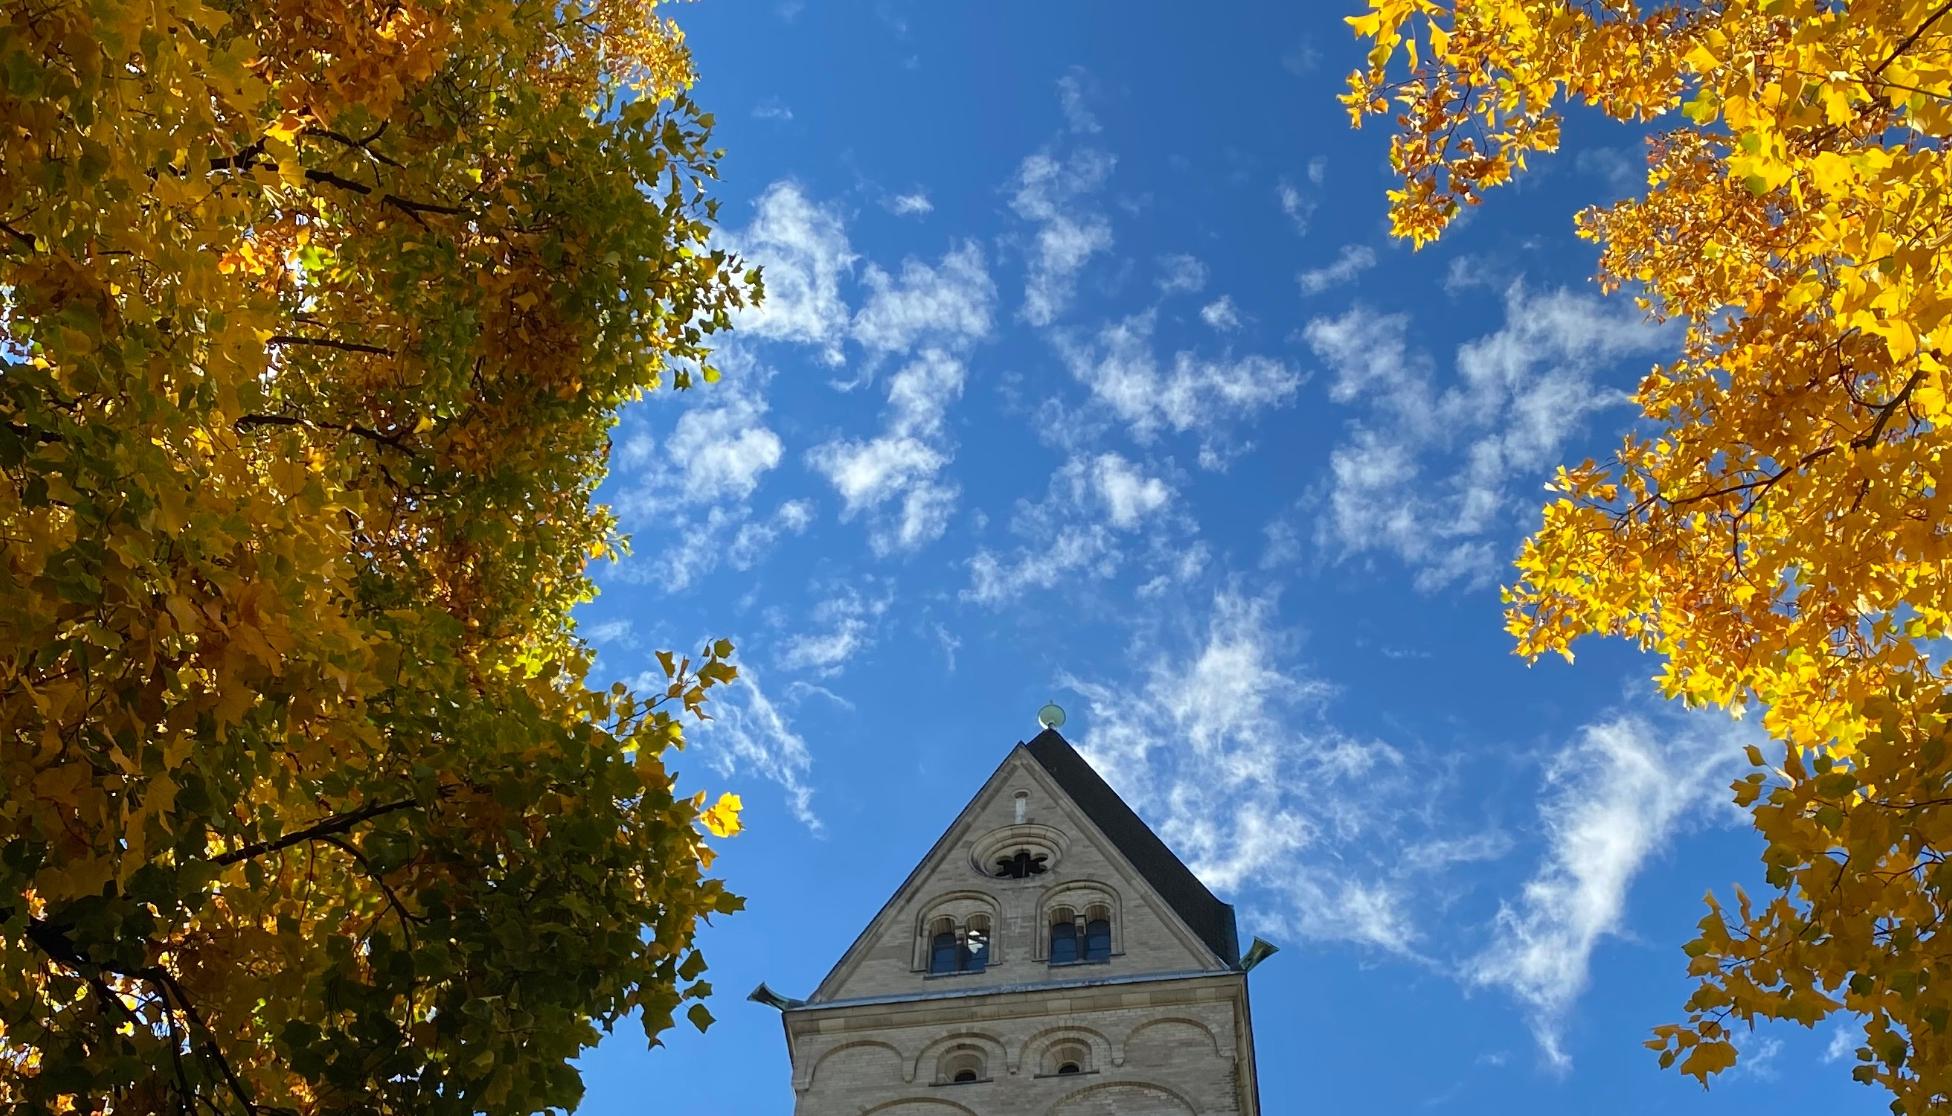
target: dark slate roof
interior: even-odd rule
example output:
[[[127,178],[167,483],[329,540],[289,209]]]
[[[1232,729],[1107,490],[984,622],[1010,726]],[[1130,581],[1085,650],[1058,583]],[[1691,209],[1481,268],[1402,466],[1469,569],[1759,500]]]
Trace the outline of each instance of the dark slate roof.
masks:
[[[1130,862],[1151,887],[1228,966],[1238,965],[1239,951],[1233,906],[1219,900],[1178,858],[1059,733],[1047,728],[1024,747]]]

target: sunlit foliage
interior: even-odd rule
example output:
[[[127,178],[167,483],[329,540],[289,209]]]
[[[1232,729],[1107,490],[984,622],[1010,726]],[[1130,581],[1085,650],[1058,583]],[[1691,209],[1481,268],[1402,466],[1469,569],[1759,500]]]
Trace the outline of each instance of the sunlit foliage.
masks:
[[[617,406],[650,389],[710,378],[708,338],[758,293],[757,277],[709,242],[715,160],[682,35],[647,2],[513,3],[502,0],[0,0],[0,1106],[12,1111],[400,1113],[528,1112],[574,1104],[582,1088],[569,1059],[631,1011],[654,1038],[689,1000],[693,1023],[706,1024],[696,921],[739,905],[707,871],[706,837],[738,830],[737,798],[675,797],[667,758],[712,688],[735,677],[723,641],[668,667],[650,696],[585,688],[591,658],[569,615],[592,591],[584,568],[621,546],[608,511],[592,503]],[[653,533],[635,542],[650,564],[682,549]]]
[[[1855,1076],[1890,1088],[1902,1113],[1942,1112],[1952,1103],[1952,865],[1952,763],[1947,763],[1947,629],[1952,590],[1947,367],[1952,339],[1952,4],[1937,0],[1720,0],[1640,5],[1619,0],[1374,0],[1351,23],[1373,48],[1345,98],[1352,115],[1392,118],[1393,229],[1421,244],[1559,140],[1561,106],[1580,103],[1621,121],[1652,123],[1644,194],[1579,214],[1578,232],[1599,245],[1601,285],[1631,290],[1652,315],[1686,325],[1679,358],[1649,375],[1636,394],[1645,419],[1613,458],[1561,470],[1541,526],[1521,551],[1508,617],[1521,654],[1565,653],[1581,634],[1621,635],[1660,655],[1662,691],[1694,703],[1758,707],[1780,760],[1752,751],[1755,772],[1735,786],[1764,840],[1769,900],[1714,907],[1688,951],[1698,981],[1685,1024],[1660,1028],[1649,1046],[1702,1080],[1736,1063],[1735,1026],[1770,1017],[1812,1024],[1843,1010],[1865,1017]]]

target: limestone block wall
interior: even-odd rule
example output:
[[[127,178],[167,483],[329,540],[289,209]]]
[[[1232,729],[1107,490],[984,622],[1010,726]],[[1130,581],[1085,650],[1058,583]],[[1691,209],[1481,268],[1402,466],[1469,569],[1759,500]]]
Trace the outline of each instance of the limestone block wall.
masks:
[[[1242,1080],[1244,983],[1236,976],[1195,978],[1138,985],[1030,991],[943,1001],[915,1001],[789,1014],[797,1116],[953,1116],[1256,1116],[1251,1110],[1251,1067]]]

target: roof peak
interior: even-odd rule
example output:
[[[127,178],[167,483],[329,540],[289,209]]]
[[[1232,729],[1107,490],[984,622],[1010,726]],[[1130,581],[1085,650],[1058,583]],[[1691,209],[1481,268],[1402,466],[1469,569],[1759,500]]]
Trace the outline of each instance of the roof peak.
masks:
[[[1183,922],[1229,966],[1238,966],[1240,955],[1234,911],[1201,881],[1115,791],[1083,755],[1057,730],[1047,727],[1028,742],[1020,744],[1132,864],[1149,885],[1179,914]]]

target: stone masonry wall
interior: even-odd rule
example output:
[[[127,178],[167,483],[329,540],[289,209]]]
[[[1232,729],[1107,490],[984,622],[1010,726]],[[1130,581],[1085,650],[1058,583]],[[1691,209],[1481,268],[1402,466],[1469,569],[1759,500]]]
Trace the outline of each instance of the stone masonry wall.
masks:
[[[1027,991],[955,1000],[829,1009],[792,1020],[797,1116],[1113,1116],[1242,1116],[1238,1060],[1238,986],[1221,977],[1138,986]],[[975,1068],[977,1081],[954,1083],[954,1070]],[[1074,1075],[1055,1072],[1066,1060],[1079,1066]]]

